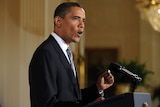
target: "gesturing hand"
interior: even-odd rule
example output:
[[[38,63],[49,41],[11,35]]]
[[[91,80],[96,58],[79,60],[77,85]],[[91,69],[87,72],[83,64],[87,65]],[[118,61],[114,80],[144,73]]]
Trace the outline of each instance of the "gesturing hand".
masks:
[[[114,78],[110,71],[111,70],[108,70],[106,71],[98,77],[97,83],[96,83],[98,90],[104,90],[108,88],[113,85],[114,81]]]

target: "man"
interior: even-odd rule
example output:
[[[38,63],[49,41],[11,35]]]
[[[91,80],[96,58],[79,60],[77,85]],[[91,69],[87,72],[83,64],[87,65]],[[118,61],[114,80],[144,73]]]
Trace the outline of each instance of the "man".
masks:
[[[107,89],[108,88],[113,84],[114,80],[114,78],[111,73],[107,71],[103,74],[98,77],[97,83],[85,89],[80,90],[77,73],[75,68],[73,64],[72,63],[72,59],[68,56],[66,51],[69,47],[70,42],[79,42],[85,26],[84,24],[86,19],[85,18],[85,12],[81,5],[77,3],[73,2],[66,2],[61,4],[56,8],[54,15],[54,30],[46,41],[43,42],[36,50],[30,63],[29,70],[30,97],[31,99],[31,107],[79,107],[89,103],[91,103],[103,100],[103,90]]]

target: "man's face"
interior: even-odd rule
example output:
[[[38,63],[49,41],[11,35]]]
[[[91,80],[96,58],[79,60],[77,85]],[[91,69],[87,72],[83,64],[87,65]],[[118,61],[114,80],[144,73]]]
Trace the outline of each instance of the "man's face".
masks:
[[[54,31],[68,44],[72,42],[79,42],[80,40],[80,38],[84,30],[85,24],[84,26],[85,18],[85,12],[83,8],[77,7],[71,7],[71,11],[70,12],[66,14],[64,18],[61,18],[58,32]]]

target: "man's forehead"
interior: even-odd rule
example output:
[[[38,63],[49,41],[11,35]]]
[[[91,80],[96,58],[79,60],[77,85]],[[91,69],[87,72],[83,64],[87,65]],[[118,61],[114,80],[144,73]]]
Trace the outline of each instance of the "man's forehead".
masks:
[[[79,7],[71,7],[70,12],[67,14],[71,13],[69,14],[76,15],[83,15],[84,18],[85,16],[85,10],[83,8]]]

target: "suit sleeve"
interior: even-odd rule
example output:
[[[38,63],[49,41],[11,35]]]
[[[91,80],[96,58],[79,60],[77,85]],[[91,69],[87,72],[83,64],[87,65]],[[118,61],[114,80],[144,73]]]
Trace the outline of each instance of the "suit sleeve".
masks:
[[[93,101],[97,98],[99,97],[98,90],[96,86],[96,84],[95,84],[93,85],[92,85],[89,87],[81,90],[82,94],[82,101],[83,105],[85,105],[92,102]]]

